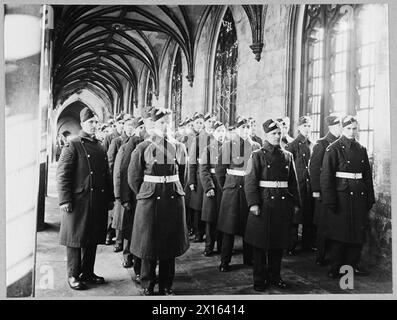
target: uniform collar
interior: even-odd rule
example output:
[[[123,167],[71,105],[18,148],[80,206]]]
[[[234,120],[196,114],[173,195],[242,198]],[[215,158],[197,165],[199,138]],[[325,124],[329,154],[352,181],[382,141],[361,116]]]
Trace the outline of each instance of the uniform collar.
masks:
[[[98,139],[96,139],[95,135],[92,136],[85,132],[86,131],[81,130],[79,133],[79,137],[82,139],[84,139],[94,142],[98,141]]]
[[[331,143],[337,140],[338,138],[334,136],[331,132],[328,132],[325,138],[327,138],[325,139]]]
[[[340,139],[341,143],[347,147],[350,148],[356,143],[356,140],[354,139],[352,140],[347,138],[346,136],[342,135]]]
[[[310,143],[310,137],[306,138],[300,133],[299,134],[297,138],[296,138],[298,142],[306,143]]]
[[[275,153],[273,152],[280,150],[280,145],[274,145],[270,144],[266,139],[263,146],[264,150],[265,150],[271,153]]]

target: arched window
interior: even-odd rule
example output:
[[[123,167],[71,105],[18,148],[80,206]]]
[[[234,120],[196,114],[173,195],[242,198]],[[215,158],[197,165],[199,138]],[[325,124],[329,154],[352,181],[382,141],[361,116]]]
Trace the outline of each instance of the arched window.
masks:
[[[153,94],[153,78],[151,74],[150,73],[147,85],[146,96],[146,106],[152,106]]]
[[[376,43],[374,30],[369,30],[371,26],[371,20],[369,15],[363,12],[363,5],[331,5],[306,5],[303,29],[302,67],[300,115],[310,115],[313,121],[313,138],[317,139],[325,134],[324,118],[330,114],[341,115],[349,114],[357,116],[360,123],[359,130],[359,138],[361,143],[366,146],[371,157],[373,148],[373,125],[371,121],[371,116],[374,106],[374,74],[375,58],[374,51]]]
[[[182,50],[178,49],[173,66],[172,76],[171,93],[171,108],[173,112],[173,119],[175,126],[178,126],[181,120],[182,96],[182,62],[181,51]]]
[[[218,115],[219,120],[225,123],[230,124],[234,123],[236,108],[237,86],[237,73],[238,45],[236,32],[231,10],[228,8],[222,21],[217,44],[214,71],[214,100],[215,104],[213,109]]]

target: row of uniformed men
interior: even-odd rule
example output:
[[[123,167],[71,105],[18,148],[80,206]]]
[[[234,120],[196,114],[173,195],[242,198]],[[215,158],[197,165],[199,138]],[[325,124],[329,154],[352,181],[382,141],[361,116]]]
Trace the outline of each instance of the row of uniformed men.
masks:
[[[281,134],[278,122],[270,120],[263,124],[266,140],[262,148],[249,138],[249,122],[241,117],[236,123],[236,136],[221,144],[225,129],[221,122],[212,122],[213,132],[201,135],[207,143],[202,151],[194,152],[200,143],[200,135],[196,136],[189,148],[189,177],[186,184],[187,202],[192,203],[197,195],[199,182],[191,183],[195,179],[203,182],[205,189],[203,220],[207,221],[207,243],[205,253],[213,250],[215,229],[223,232],[221,271],[228,271],[235,234],[244,235],[244,260],[248,264],[254,263],[254,289],[262,291],[268,282],[283,288],[287,286],[280,276],[282,251],[290,246],[292,220],[301,205],[292,154],[280,148]],[[165,110],[153,109],[148,114],[145,125],[149,138],[140,144],[139,132],[135,132],[136,141],[134,147],[119,158],[127,164],[130,157],[126,175],[120,168],[120,187],[127,176],[131,201],[119,201],[130,214],[123,214],[134,222],[130,244],[130,250],[135,257],[135,266],[142,259],[141,268],[135,268],[136,275],[140,275],[145,294],[154,294],[156,260],[160,261],[159,288],[161,293],[172,294],[171,288],[175,270],[175,257],[184,253],[189,247],[185,223],[184,190],[185,172],[184,145],[168,136],[169,115]],[[61,243],[68,246],[68,262],[80,260],[69,257],[70,248],[80,247],[84,256],[93,256],[84,253],[87,249],[87,243],[75,239],[76,231],[69,236],[70,231],[78,225],[69,214],[75,207],[65,194],[65,169],[72,167],[63,163],[75,158],[66,151],[62,153],[58,173],[61,207],[65,212],[61,229]],[[83,258],[80,268],[69,268],[69,284],[77,289],[82,287],[75,269],[82,270],[82,275],[89,274],[92,281],[102,281],[93,272],[93,262]],[[82,120],[83,133],[76,139],[64,150],[87,148],[85,141],[95,143],[96,139],[86,137],[84,123],[93,119]],[[93,227],[94,223],[91,228],[88,244],[102,243],[102,235],[92,236],[99,228]],[[335,196],[337,186],[331,185],[335,189],[327,208],[333,208],[333,213],[341,209]],[[358,183],[350,187],[351,172],[346,171],[341,178],[350,189],[357,188]],[[136,118],[134,127],[138,129],[145,120]],[[95,182],[90,171],[86,180],[92,186]],[[92,210],[86,210],[92,213],[80,223],[86,225],[89,218],[93,219]],[[349,138],[350,146],[360,146],[353,138]],[[194,157],[208,159],[200,164],[194,161]],[[102,196],[101,201],[92,200],[88,208],[107,198]],[[91,190],[91,197],[94,197],[96,188],[76,188]],[[89,168],[92,160],[85,150]],[[345,127],[358,126],[353,121]],[[366,151],[360,147],[365,162]],[[337,172],[329,176],[334,182]],[[194,172],[194,165],[200,169]],[[366,192],[368,199],[372,192]],[[252,154],[253,149],[261,150]],[[339,252],[345,250],[343,244]],[[84,271],[89,264],[89,272]],[[356,197],[349,197],[352,202]]]

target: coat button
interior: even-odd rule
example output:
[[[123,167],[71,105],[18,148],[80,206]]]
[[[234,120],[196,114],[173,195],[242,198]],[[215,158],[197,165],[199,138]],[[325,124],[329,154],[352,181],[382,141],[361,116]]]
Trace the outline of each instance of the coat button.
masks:
[[[270,168],[272,166],[268,165],[267,164],[267,168]]]
[[[274,199],[274,196],[271,196],[271,199]]]
[[[286,166],[284,167],[287,169],[290,167]]]
[[[362,163],[364,163],[364,160],[361,160]]]
[[[308,169],[308,166],[305,166],[306,169]]]
[[[171,196],[171,199],[174,199],[174,196]]]
[[[101,192],[104,192],[104,189],[101,189]]]
[[[285,196],[282,196],[283,201],[285,198]]]
[[[89,158],[90,156],[88,153],[87,157]],[[105,160],[106,160],[106,159],[105,158]]]
[[[346,146],[342,146],[343,150],[345,147]]]
[[[350,160],[349,160],[346,162],[350,164]]]
[[[91,170],[90,174],[92,175],[93,173]]]
[[[161,197],[157,197],[157,200],[161,199],[159,198]]]
[[[89,189],[92,191],[93,191],[93,188]]]
[[[364,192],[361,192],[361,195],[364,195]]]
[[[302,155],[305,156],[305,154]]]
[[[239,188],[242,188],[242,185],[239,185]]]
[[[350,195],[353,195],[353,192],[350,192]]]

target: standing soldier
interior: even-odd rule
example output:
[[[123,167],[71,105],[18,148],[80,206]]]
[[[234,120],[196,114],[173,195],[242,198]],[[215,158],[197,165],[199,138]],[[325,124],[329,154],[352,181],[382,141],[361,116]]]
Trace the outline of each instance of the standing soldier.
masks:
[[[188,185],[188,199],[187,204],[193,216],[194,242],[202,242],[205,229],[205,225],[201,222],[201,215],[203,196],[203,188],[199,176],[199,170],[198,170],[200,151],[200,146],[205,144],[201,141],[206,141],[210,137],[207,131],[203,129],[204,121],[204,117],[202,114],[196,113],[193,118],[194,129],[195,133],[194,138],[191,142],[188,142],[189,165],[187,187]],[[192,136],[188,138],[194,137]]]
[[[294,163],[292,154],[282,149],[280,145],[281,137],[281,130],[277,121],[271,119],[262,124],[266,136],[264,145],[262,149],[254,151],[249,161],[245,178],[245,191],[248,205],[250,209],[245,236],[245,241],[253,246],[253,270],[254,290],[263,292],[268,284],[272,284],[284,290],[290,286],[281,279],[281,262],[284,249],[290,246],[291,226],[293,215],[299,210],[300,200]]]
[[[324,157],[320,178],[322,202],[327,211],[326,216],[327,221],[326,236],[330,242],[330,253],[332,266],[328,276],[334,278],[340,276],[339,272],[341,265],[349,265],[353,267],[355,275],[362,276],[369,274],[364,270],[359,268],[362,248],[365,241],[365,235],[369,225],[369,212],[375,202],[372,173],[366,148],[356,140],[358,125],[356,118],[347,115],[342,122],[342,136],[327,148]]]
[[[61,221],[60,234],[60,244],[67,247],[67,258],[68,280],[69,285],[72,289],[81,290],[86,288],[85,283],[92,283],[99,284],[104,283],[104,278],[94,274],[94,265],[97,245],[105,243],[108,216],[108,210],[112,210],[114,199],[113,189],[106,154],[100,143],[95,137],[98,119],[91,109],[85,107],[80,113],[80,117],[82,130],[78,136],[64,146],[57,169],[57,182],[60,208],[63,213]]]
[[[184,192],[182,185],[184,180],[186,153],[185,146],[167,135],[170,120],[169,109],[153,109],[150,116],[154,122],[153,136],[138,145],[132,154],[128,171],[128,182],[131,188],[135,192],[137,201],[131,243],[131,250],[134,255],[142,259],[141,274],[141,282],[144,289],[144,295],[153,295],[156,281],[156,265],[159,260],[159,294],[173,295],[172,286],[175,273],[175,257],[182,255],[188,249],[189,245],[185,216]]]
[[[281,124],[281,129],[282,135],[281,142],[280,144],[282,148],[285,148],[286,145],[290,143],[295,139],[289,135],[290,125],[290,121],[289,117],[283,117],[285,118],[280,118],[276,120]]]
[[[292,237],[291,246],[288,251],[288,255],[294,255],[298,239],[298,228],[300,223],[302,223],[302,251],[306,251],[312,249],[314,250],[315,239],[315,235],[313,223],[313,200],[311,192],[309,173],[309,161],[311,156],[311,152],[313,148],[313,144],[310,139],[311,127],[311,119],[307,116],[299,117],[298,128],[299,135],[295,140],[285,146],[285,149],[293,154],[297,175],[300,195],[302,204],[300,214],[294,216],[292,231]]]
[[[258,136],[256,135],[256,131],[257,127],[256,120],[251,117],[249,118],[248,118],[250,126],[250,136],[253,141],[258,143],[261,147],[263,144],[263,143],[262,139]]]
[[[222,122],[215,121],[213,125],[213,139],[209,146],[205,147],[201,155],[200,174],[201,183],[202,183],[205,194],[203,198],[202,213],[202,220],[206,223],[205,232],[205,249],[203,254],[210,257],[213,253],[215,242],[217,242],[217,251],[221,253],[222,241],[222,234],[216,229],[219,212],[220,204],[222,197],[222,189],[216,179],[215,172],[215,168],[218,161],[220,150],[225,138],[226,129]]]
[[[123,131],[123,123],[124,123],[123,119],[124,115],[123,114],[119,114],[116,118],[115,127],[112,133],[106,136],[103,142],[103,146],[104,146],[106,152],[107,152],[110,146],[112,140],[117,137],[121,136],[121,135]]]
[[[244,179],[247,163],[250,156],[253,151],[260,148],[259,144],[249,139],[249,132],[250,130],[247,118],[240,117],[236,125],[236,137],[233,139],[224,143],[222,147],[216,168],[216,177],[223,191],[217,227],[223,233],[220,271],[225,272],[229,271],[233,248],[235,235],[243,236],[243,263],[247,265],[252,265],[252,247],[247,244],[244,240],[244,234],[249,210],[246,201],[244,189]]]
[[[312,190],[312,195],[315,200],[314,209],[314,216],[313,221],[317,228],[317,255],[315,263],[318,265],[323,266],[329,262],[325,259],[326,255],[326,240],[324,234],[324,229],[326,222],[324,219],[324,210],[322,205],[320,181],[320,177],[321,169],[326,148],[340,136],[342,128],[340,117],[332,116],[328,116],[326,120],[329,130],[325,137],[322,138],[317,141],[313,149],[313,153],[310,160],[309,167],[311,188]]]

